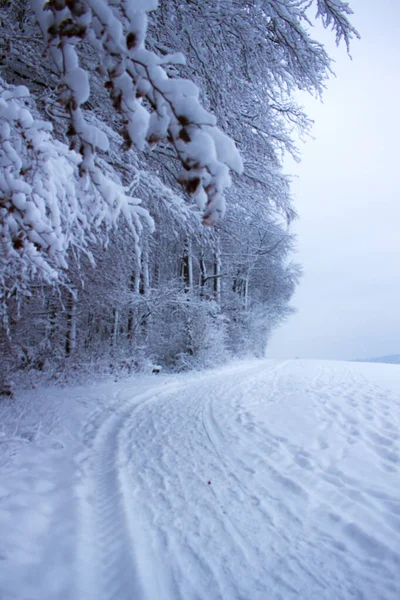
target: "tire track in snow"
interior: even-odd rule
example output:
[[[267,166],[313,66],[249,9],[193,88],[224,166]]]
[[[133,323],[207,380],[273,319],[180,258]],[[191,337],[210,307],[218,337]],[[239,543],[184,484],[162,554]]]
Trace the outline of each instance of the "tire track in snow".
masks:
[[[131,439],[127,445],[127,439],[134,431],[141,412],[150,404],[161,401],[191,385],[191,378],[178,383],[166,383],[132,399],[122,407],[115,408],[115,401],[109,410],[110,415],[105,418],[102,409],[94,411],[91,419],[84,429],[84,441],[91,446],[78,456],[77,469],[83,476],[76,487],[80,508],[80,535],[77,552],[78,556],[76,597],[88,600],[140,600],[144,598],[158,599],[160,590],[151,568],[147,568],[152,556],[151,543],[142,528],[135,512],[135,473],[129,473],[127,467],[133,455],[126,449],[136,441]],[[169,581],[169,590],[177,587],[176,582]]]
[[[121,437],[124,432],[124,428],[130,425],[132,418],[149,403],[161,396],[169,395],[172,389],[176,390],[176,384],[172,383],[155,388],[127,402],[127,406],[114,410],[100,427],[96,435],[92,431],[98,424],[100,412],[96,411],[93,416],[93,423],[88,423],[86,439],[92,439],[92,447],[78,458],[78,463],[86,475],[76,487],[80,505],[81,536],[78,545],[78,583],[76,597],[88,600],[139,600],[144,597],[142,575],[140,567],[144,557],[142,547],[140,557],[136,554],[135,547],[138,543],[135,537],[139,530],[132,519],[131,500],[131,490],[124,474],[124,459],[121,452]]]
[[[79,490],[81,509],[81,530],[79,566],[80,570],[78,581],[80,585],[76,596],[91,600],[103,598],[117,599],[129,597],[128,590],[136,591],[134,597],[140,598],[140,587],[135,565],[135,558],[132,553],[132,546],[128,531],[123,497],[116,464],[117,448],[117,433],[123,422],[123,416],[117,418],[111,417],[101,429],[99,434],[95,439],[92,450],[95,455],[88,461],[92,471],[89,483],[85,481],[83,489]]]
[[[368,589],[376,598],[397,599],[395,540],[387,544],[369,533],[368,524],[374,516],[374,509],[384,508],[385,527],[391,526],[399,539],[400,529],[394,529],[400,517],[400,509],[393,496],[377,485],[369,485],[344,467],[352,438],[372,450],[372,445],[388,448],[388,436],[378,432],[376,406],[371,399],[375,389],[361,384],[357,374],[345,366],[311,366],[308,371],[299,360],[267,368],[261,361],[257,366],[235,369],[214,375],[197,376],[178,385],[161,386],[123,406],[104,423],[94,440],[92,452],[83,465],[91,483],[80,487],[84,535],[81,541],[80,587],[75,597],[87,600],[152,600],[283,599],[313,598],[324,599],[362,597]],[[326,444],[303,446],[298,434],[278,433],[270,416],[290,417],[292,411],[300,415],[302,410],[315,410],[313,439]],[[375,417],[374,427],[364,427],[370,422],[367,410]],[[359,428],[360,434],[351,436],[351,427]],[[333,440],[340,444],[333,449]]]
[[[223,399],[230,396],[237,385],[236,378],[231,383],[226,375],[208,375],[182,391],[182,395],[172,395],[168,402],[154,402],[138,414],[128,444],[134,452],[128,456],[132,476],[138,481],[139,490],[135,506],[146,526],[143,544],[150,549],[153,577],[160,581],[158,589],[154,586],[146,597],[152,600],[161,598],[189,600],[202,598],[247,598],[250,584],[253,599],[270,597],[271,589],[263,582],[268,578],[260,544],[254,544],[246,534],[253,524],[237,529],[234,515],[230,515],[231,503],[242,512],[247,501],[218,456],[204,429],[202,422],[202,404],[211,393]],[[239,369],[241,375],[252,377],[256,369],[252,366]],[[248,573],[238,576],[237,571],[243,572],[243,565],[254,565],[250,578]],[[139,439],[139,447],[132,443],[134,438]],[[129,440],[129,427],[124,431]],[[290,597],[294,597],[294,591],[289,589]],[[289,585],[282,582],[280,588]],[[237,366],[234,372],[238,375]]]

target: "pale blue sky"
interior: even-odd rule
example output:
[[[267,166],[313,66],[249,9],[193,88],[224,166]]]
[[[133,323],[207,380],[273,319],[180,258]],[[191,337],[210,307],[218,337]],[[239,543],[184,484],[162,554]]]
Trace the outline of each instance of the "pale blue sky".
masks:
[[[315,139],[301,145],[302,163],[297,166],[290,162],[288,169],[297,176],[293,186],[296,207],[300,217],[294,228],[298,235],[298,259],[304,269],[304,276],[292,302],[299,312],[274,334],[267,351],[269,357],[364,358],[400,352],[400,192],[398,183],[400,130],[400,4],[391,0],[354,0],[349,2],[354,11],[353,20],[362,37],[360,41],[354,40],[351,50],[353,61],[349,60],[344,49],[338,51],[326,33],[323,38],[336,62],[334,69],[338,78],[330,80],[322,104],[317,100],[301,97],[308,113],[316,121],[312,133]]]

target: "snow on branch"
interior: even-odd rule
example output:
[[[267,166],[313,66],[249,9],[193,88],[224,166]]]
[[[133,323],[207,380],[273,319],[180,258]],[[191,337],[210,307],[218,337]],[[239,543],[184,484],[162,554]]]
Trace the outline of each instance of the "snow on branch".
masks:
[[[76,44],[83,39],[94,48],[98,59],[98,72],[102,76],[115,110],[121,115],[126,150],[134,143],[140,150],[166,140],[171,144],[183,168],[178,180],[189,195],[195,197],[199,207],[203,212],[203,224],[210,225],[218,221],[225,212],[224,190],[231,184],[229,169],[241,173],[243,169],[241,158],[233,141],[216,127],[216,118],[202,107],[199,101],[199,89],[189,80],[170,77],[162,65],[184,64],[184,57],[179,53],[161,57],[145,48],[147,13],[157,7],[157,0],[122,0],[116,3],[109,0],[48,0],[44,5],[42,0],[32,0],[33,7],[61,75],[59,99],[69,113],[71,125],[68,132],[74,145],[82,157],[80,168],[81,173],[90,173],[94,169],[96,148],[106,152],[109,143],[105,135],[85,122],[81,106],[90,96],[88,73],[80,67]]]
[[[91,256],[88,244],[99,238],[99,231],[106,231],[122,213],[129,224],[139,252],[138,242],[142,219],[146,219],[151,228],[152,222],[147,212],[139,206],[139,201],[128,196],[125,189],[115,175],[108,172],[106,163],[92,168],[91,177],[82,177],[79,173],[81,156],[53,137],[51,124],[37,118],[34,103],[24,86],[9,86],[0,79],[0,287],[6,295],[14,290],[26,291],[33,276],[47,282],[62,280],[62,273],[68,266],[67,262],[68,252],[72,247]]]
[[[350,24],[348,17],[354,13],[348,4],[348,3],[341,0],[317,0],[317,17],[321,18],[325,28],[331,27],[335,32],[336,38],[336,42],[338,45],[343,38],[345,42],[348,51],[352,37],[360,38],[360,36],[356,29]]]

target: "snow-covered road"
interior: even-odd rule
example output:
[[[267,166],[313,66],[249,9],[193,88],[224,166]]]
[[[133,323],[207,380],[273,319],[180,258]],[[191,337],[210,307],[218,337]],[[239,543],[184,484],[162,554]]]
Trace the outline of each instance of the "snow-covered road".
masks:
[[[210,373],[156,378],[136,392],[132,380],[113,388],[104,385],[96,406],[79,391],[81,431],[69,431],[70,445],[58,434],[59,451],[56,457],[34,440],[2,468],[12,483],[0,480],[0,529],[5,522],[5,539],[0,541],[0,600],[217,600],[335,599],[398,600],[400,596],[400,375],[399,366],[293,360],[238,363]],[[15,519],[36,521],[43,505],[49,517],[19,536],[11,533],[10,522]],[[30,480],[23,470],[30,453]],[[36,548],[36,563],[25,548]],[[34,452],[39,452],[41,461],[34,459]]]

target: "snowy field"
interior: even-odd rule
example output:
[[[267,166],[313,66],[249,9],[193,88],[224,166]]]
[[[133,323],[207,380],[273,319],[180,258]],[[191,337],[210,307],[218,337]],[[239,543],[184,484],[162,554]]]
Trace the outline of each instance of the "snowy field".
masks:
[[[400,366],[392,365],[292,360],[237,363],[216,371],[180,376],[145,377],[84,387],[50,388],[18,393],[16,399],[0,401],[0,600],[315,600],[400,600]]]

